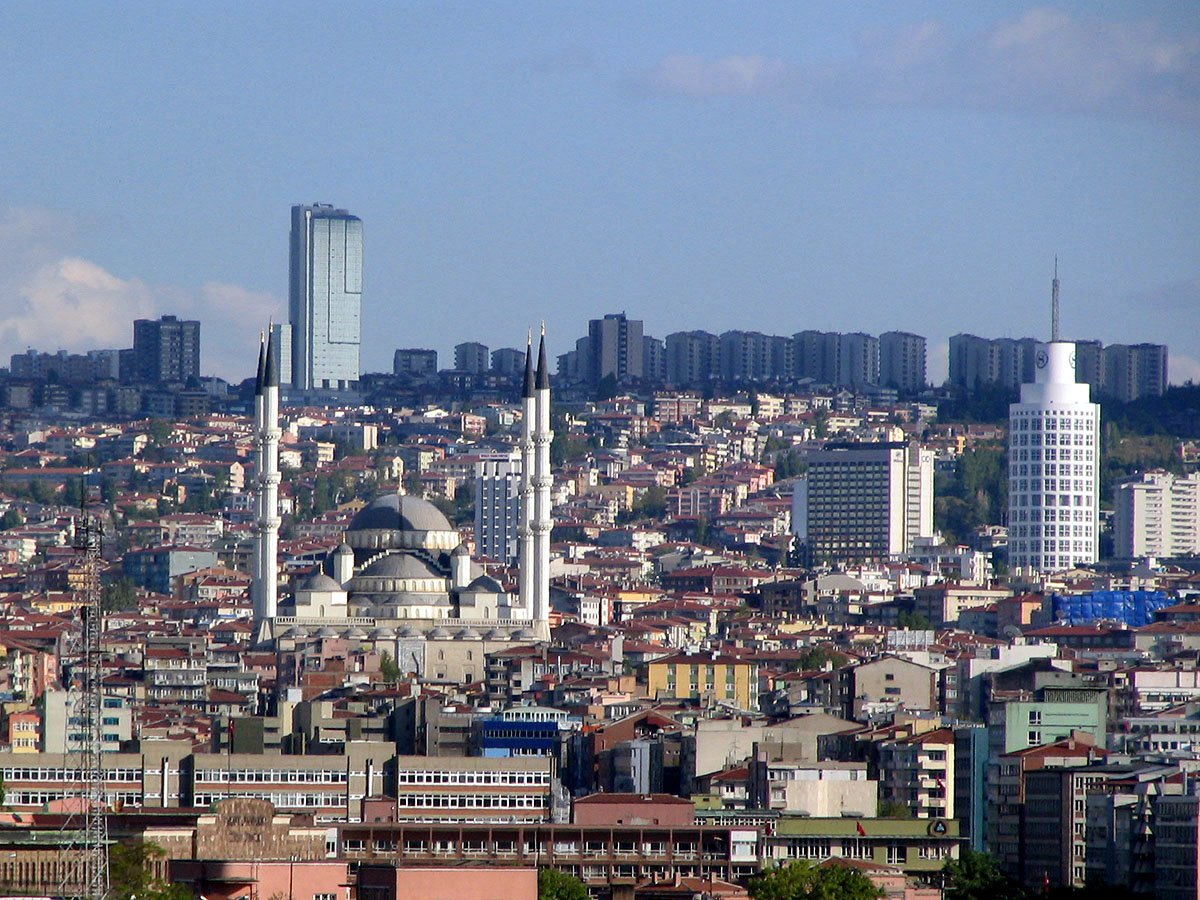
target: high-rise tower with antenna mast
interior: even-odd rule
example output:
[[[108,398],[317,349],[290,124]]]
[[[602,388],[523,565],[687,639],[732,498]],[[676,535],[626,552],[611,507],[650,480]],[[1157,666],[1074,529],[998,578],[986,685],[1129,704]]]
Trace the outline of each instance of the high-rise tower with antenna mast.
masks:
[[[1089,385],[1076,381],[1076,344],[1062,340],[1059,331],[1059,283],[1056,264],[1052,287],[1052,341],[1036,346],[1034,381],[1021,385],[1019,402],[1010,404],[1008,470],[1009,478],[1008,563],[1015,572],[1045,572],[1060,571],[1096,562],[1098,546],[1100,408],[1089,399]]]

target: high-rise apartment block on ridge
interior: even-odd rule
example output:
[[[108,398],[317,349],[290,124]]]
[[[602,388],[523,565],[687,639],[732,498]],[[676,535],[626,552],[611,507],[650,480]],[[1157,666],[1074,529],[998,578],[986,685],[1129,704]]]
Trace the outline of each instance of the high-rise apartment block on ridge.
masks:
[[[398,375],[417,375],[424,376],[436,374],[438,366],[437,351],[432,349],[404,348],[395,350],[393,364],[393,374]]]
[[[297,391],[354,389],[360,378],[362,268],[362,220],[344,210],[323,204],[293,206],[291,212],[289,297],[289,315],[292,335],[291,384]]]
[[[455,358],[455,369],[474,374],[480,374],[489,371],[489,348],[485,345],[475,342],[463,342],[454,347]]]
[[[790,336],[766,334],[758,331],[732,330],[716,335],[702,331],[675,332],[660,340],[643,334],[643,322],[628,318],[622,312],[590,321],[588,336],[577,340],[575,349],[559,356],[559,375],[565,382],[596,387],[601,379],[610,375],[622,382],[642,378],[679,387],[699,387],[714,381],[733,383],[809,380],[817,384],[858,389],[888,387],[909,393],[925,387],[926,340],[921,336],[905,332],[888,332],[877,337],[871,334],[805,331]]]
[[[879,358],[880,364],[879,381],[882,385],[895,387],[899,390],[907,392],[919,390],[925,387],[926,371],[926,339],[922,336],[906,332],[893,331],[884,333],[879,336]]]
[[[1054,278],[1054,324],[1051,343],[1041,345],[1034,355],[1034,381],[1021,385],[1019,402],[1010,405],[1008,466],[1009,482],[1009,565],[1027,571],[1058,571],[1092,563],[1097,559],[1098,533],[1100,406],[1089,399],[1089,386],[1075,380],[1076,350],[1074,342],[1060,340],[1057,331],[1058,278]]]
[[[589,382],[596,383],[611,374],[621,383],[631,378],[640,378],[643,374],[643,324],[641,320],[628,319],[624,313],[607,315],[590,321],[585,347],[586,351],[582,360]]]
[[[1147,344],[1103,346],[1099,341],[1077,341],[1073,343],[1075,357],[1074,376],[1076,381],[1090,386],[1095,393],[1108,395],[1125,403],[1141,397],[1161,395],[1167,388],[1168,351],[1166,345]],[[952,385],[970,390],[989,384],[1012,388],[1035,381],[1036,359],[1043,346],[1034,338],[1010,338],[988,339],[969,334],[956,334],[949,339],[949,380]]]
[[[166,315],[157,320],[138,319],[134,321],[134,338],[132,351],[128,358],[130,362],[129,371],[121,373],[125,380],[147,383],[185,382],[190,378],[198,378],[200,373],[200,321],[182,320],[172,315]]]

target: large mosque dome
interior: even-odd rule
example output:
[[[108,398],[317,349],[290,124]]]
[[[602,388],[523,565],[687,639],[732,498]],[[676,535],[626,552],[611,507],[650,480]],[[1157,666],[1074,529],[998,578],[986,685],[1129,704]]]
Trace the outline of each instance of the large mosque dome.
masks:
[[[432,551],[453,551],[461,541],[460,535],[436,506],[426,500],[413,496],[393,493],[378,497],[356,515],[351,522],[345,535],[345,543],[357,551],[356,556],[360,561],[365,555],[362,551],[377,551],[389,549],[420,549]]]

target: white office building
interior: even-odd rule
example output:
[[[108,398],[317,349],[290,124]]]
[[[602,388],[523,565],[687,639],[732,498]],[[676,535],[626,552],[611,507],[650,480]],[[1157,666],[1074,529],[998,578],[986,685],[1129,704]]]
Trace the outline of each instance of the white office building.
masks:
[[[291,214],[289,297],[289,315],[292,340],[291,355],[291,386],[299,391],[352,389],[357,385],[360,375],[362,266],[362,221],[345,210],[322,204],[292,206]]]
[[[475,474],[475,539],[477,556],[498,561],[515,562],[518,556],[520,508],[520,486],[522,470],[521,454],[515,451],[511,453],[482,454],[477,460]]]
[[[1118,485],[1114,493],[1114,555],[1119,558],[1131,559],[1150,557],[1170,558],[1200,553],[1200,472],[1183,476],[1157,470],[1148,472]]]
[[[1061,571],[1097,560],[1100,416],[1099,405],[1089,400],[1089,385],[1075,381],[1075,343],[1056,340],[1040,346],[1035,355],[1034,382],[1021,385],[1020,401],[1010,405],[1009,438],[1009,565],[1015,569],[1031,572]]]

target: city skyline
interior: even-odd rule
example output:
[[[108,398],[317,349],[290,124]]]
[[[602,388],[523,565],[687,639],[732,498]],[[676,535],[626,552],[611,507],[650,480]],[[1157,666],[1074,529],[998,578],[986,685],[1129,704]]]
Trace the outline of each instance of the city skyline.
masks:
[[[429,346],[444,354],[464,339],[517,348],[520,321],[545,318],[553,336],[578,335],[589,317],[624,308],[656,336],[685,328],[918,332],[930,338],[932,380],[945,375],[945,339],[958,330],[994,337],[1049,336],[1042,300],[1055,253],[1063,259],[1063,335],[1111,342],[1170,344],[1173,382],[1200,375],[1200,178],[1194,166],[1200,101],[1194,81],[1198,27],[1193,12],[1165,2],[971,7],[866,5],[832,14],[772,3],[740,16],[717,4],[612,7],[609,15],[539,4],[503,11],[471,6],[370,8],[331,23],[306,5],[281,28],[276,3],[223,16],[133,4],[118,14],[84,8],[17,8],[8,24],[15,38],[1,108],[21,140],[6,147],[0,190],[0,284],[8,297],[0,323],[0,353],[116,346],[109,330],[134,319],[178,312],[206,323],[205,373],[241,379],[258,333],[244,322],[287,318],[287,248],[279,224],[289,205],[320,198],[352,210],[366,222],[363,370],[386,371],[395,348]],[[297,71],[289,62],[316,45],[357,65]],[[60,60],[48,79],[34,60]]]

